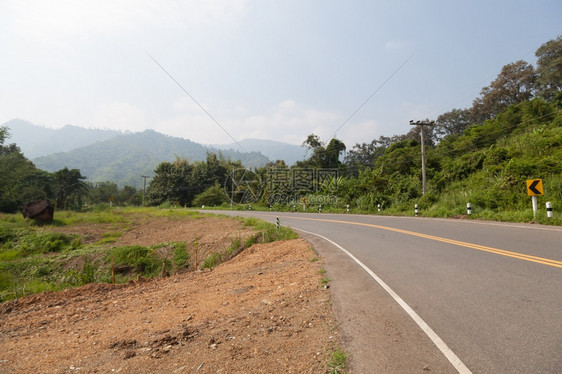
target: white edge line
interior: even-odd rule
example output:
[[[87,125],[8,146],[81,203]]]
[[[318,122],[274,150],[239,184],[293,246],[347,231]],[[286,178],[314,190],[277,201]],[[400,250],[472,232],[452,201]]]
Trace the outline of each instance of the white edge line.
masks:
[[[471,374],[471,372],[449,347],[445,343],[429,326],[415,311],[378,276],[364,264],[343,247],[331,240],[319,234],[295,228],[296,230],[320,237],[338,248],[346,254],[352,259],[372,277],[404,310],[416,323],[425,333],[460,374]]]

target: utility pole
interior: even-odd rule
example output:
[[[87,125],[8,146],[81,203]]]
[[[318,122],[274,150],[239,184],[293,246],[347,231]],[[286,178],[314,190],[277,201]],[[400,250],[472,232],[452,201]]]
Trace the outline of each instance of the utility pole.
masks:
[[[422,194],[425,195],[426,191],[426,179],[425,158],[424,141],[423,126],[432,126],[434,125],[434,121],[428,122],[418,121],[414,122],[413,120],[410,120],[410,125],[416,126],[420,126],[421,147],[422,167]]]
[[[146,179],[150,177],[148,176],[141,175],[141,178],[144,178],[143,194],[142,201],[142,207],[146,206],[145,205],[145,199],[146,183]]]

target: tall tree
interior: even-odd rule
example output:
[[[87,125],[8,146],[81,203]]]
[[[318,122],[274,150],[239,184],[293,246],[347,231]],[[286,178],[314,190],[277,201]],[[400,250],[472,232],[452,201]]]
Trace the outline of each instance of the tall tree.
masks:
[[[549,41],[540,46],[535,53],[537,60],[537,78],[536,80],[538,93],[546,99],[548,100],[554,98],[555,95],[562,90],[562,34],[555,39]]]
[[[470,109],[453,109],[450,111],[442,114],[437,118],[436,123],[435,129],[435,134],[438,138],[442,138],[449,135],[461,135],[466,128],[472,123],[472,118]]]
[[[0,211],[11,213],[16,212],[26,202],[46,198],[49,194],[49,178],[48,174],[36,168],[34,164],[26,158],[16,144],[3,145],[10,135],[9,130],[5,127],[0,127]]]
[[[88,196],[88,187],[85,181],[86,177],[82,176],[79,169],[68,169],[66,167],[53,173],[55,187],[56,207],[63,209],[80,209],[84,198]]]
[[[164,162],[159,164],[155,171],[155,175],[150,182],[147,193],[150,203],[154,205],[158,205],[167,201],[173,203],[178,203],[181,205],[189,205],[195,195],[193,189],[192,173],[194,166],[186,159],[177,158],[174,162]]]
[[[346,148],[345,144],[336,138],[331,139],[328,145],[326,147],[317,135],[311,133],[303,143],[303,147],[304,145],[312,151],[312,155],[306,160],[297,162],[297,167],[318,168],[337,168],[341,163],[339,160],[340,155]]]
[[[488,119],[493,118],[507,107],[532,98],[533,94],[535,78],[535,71],[533,66],[524,61],[520,60],[519,61],[505,65],[494,81],[488,86],[482,89],[480,97],[474,100],[471,115],[479,124]]]

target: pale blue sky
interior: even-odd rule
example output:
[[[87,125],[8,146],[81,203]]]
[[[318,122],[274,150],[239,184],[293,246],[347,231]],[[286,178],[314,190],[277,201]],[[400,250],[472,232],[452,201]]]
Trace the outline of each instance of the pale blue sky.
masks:
[[[264,138],[299,144],[312,132],[327,140],[374,91],[381,88],[372,98],[336,135],[351,148],[355,143],[409,131],[408,120],[433,119],[450,109],[469,107],[481,89],[495,78],[503,65],[522,59],[535,64],[534,52],[541,44],[562,34],[562,4],[559,0],[511,1],[451,1],[215,0],[198,1],[146,0],[106,1],[14,1],[0,0],[0,125],[16,117],[54,129],[66,125],[136,131],[149,129],[203,143],[229,143],[233,141],[160,68],[147,54],[152,55],[235,139]]]

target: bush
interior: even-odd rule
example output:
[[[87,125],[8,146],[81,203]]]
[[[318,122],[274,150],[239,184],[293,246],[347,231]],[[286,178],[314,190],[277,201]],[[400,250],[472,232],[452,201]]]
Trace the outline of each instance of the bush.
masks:
[[[153,249],[137,245],[117,247],[110,252],[109,263],[113,259],[115,266],[131,267],[136,273],[142,274],[148,277],[156,275],[160,269],[161,265],[161,261],[157,257]]]

